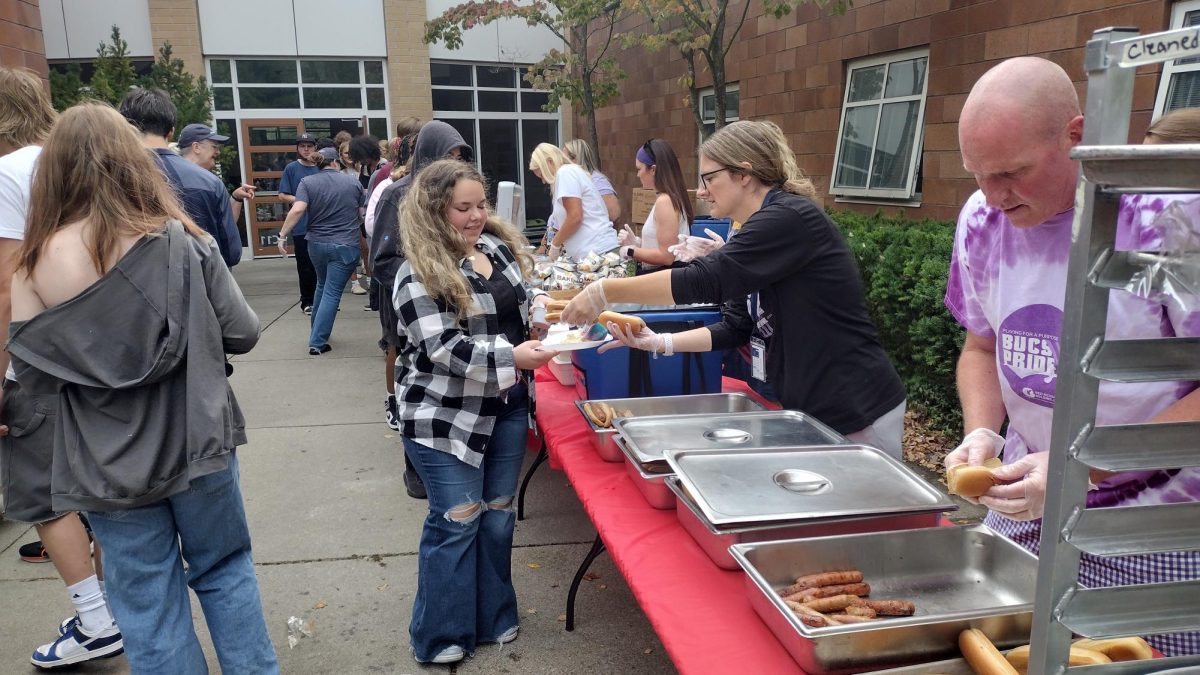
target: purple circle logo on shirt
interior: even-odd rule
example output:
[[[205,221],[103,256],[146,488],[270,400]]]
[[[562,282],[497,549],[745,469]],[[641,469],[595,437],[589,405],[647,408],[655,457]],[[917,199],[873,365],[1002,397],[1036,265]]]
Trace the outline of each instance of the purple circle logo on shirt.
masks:
[[[1059,339],[1063,318],[1062,310],[1042,303],[1023,307],[1011,313],[1001,324],[997,336],[997,357],[1003,375],[1014,392],[1030,402],[1046,407],[1053,407],[1055,398],[1056,372],[1059,355]]]

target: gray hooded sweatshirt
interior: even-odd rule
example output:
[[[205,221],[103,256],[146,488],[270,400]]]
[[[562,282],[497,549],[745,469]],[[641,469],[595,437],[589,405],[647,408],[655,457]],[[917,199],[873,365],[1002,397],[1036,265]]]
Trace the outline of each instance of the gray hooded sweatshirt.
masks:
[[[52,505],[55,511],[83,510],[110,511],[137,508],[182,492],[192,480],[226,468],[233,448],[246,442],[244,419],[227,379],[225,353],[247,353],[259,339],[259,323],[222,259],[214,241],[189,235],[178,221],[170,221],[162,235],[144,237],[97,282],[67,302],[48,309],[28,321],[12,322],[9,347],[18,381],[32,392],[58,395],[59,409],[53,450]]]
[[[397,271],[403,262],[399,236],[399,206],[408,192],[416,175],[429,164],[447,157],[454,148],[461,148],[463,161],[472,161],[472,149],[455,128],[444,122],[435,120],[427,123],[420,129],[415,145],[410,173],[384,189],[377,203],[375,215],[375,225],[369,250],[373,263],[372,272],[377,282],[387,289],[389,300]]]

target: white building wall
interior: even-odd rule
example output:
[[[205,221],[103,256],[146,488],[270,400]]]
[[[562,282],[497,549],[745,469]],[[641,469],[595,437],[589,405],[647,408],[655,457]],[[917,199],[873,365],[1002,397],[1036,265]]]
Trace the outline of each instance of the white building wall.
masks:
[[[449,60],[509,63],[532,63],[541,60],[550,49],[561,46],[561,42],[550,30],[542,26],[530,26],[522,19],[503,19],[484,26],[478,26],[463,32],[463,44],[459,49],[451,50],[441,43],[429,45],[430,58],[434,60]],[[462,0],[426,0],[427,18],[434,19],[452,7],[461,4]]]
[[[295,20],[292,0],[198,0],[202,51],[206,56],[217,55],[270,56],[297,56]]]
[[[100,44],[109,42],[112,26],[116,25],[120,28],[121,36],[128,44],[129,55],[135,57],[149,57],[154,55],[149,16],[148,0],[43,0],[39,6],[42,20],[47,59],[95,59]]]
[[[387,53],[383,4],[382,0],[338,0],[336,5],[325,0],[293,0],[295,16],[296,49],[299,56],[385,57]]]

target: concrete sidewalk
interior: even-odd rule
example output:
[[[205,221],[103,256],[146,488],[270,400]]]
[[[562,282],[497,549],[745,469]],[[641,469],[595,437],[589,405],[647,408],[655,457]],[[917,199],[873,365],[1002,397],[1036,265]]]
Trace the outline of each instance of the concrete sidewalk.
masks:
[[[568,585],[596,533],[563,475],[543,466],[532,481],[527,502],[527,520],[518,524],[513,559],[513,574],[521,609],[521,636],[510,645],[481,647],[474,657],[452,667],[419,667],[409,654],[407,630],[417,575],[417,548],[427,503],[408,498],[402,485],[403,461],[398,436],[383,424],[383,360],[376,344],[379,334],[378,314],[362,310],[365,296],[345,294],[331,340],[332,352],[320,357],[307,356],[308,319],[299,311],[293,262],[262,260],[244,262],[235,269],[238,282],[263,323],[262,339],[252,353],[235,358],[232,380],[247,420],[250,443],[239,451],[243,492],[253,534],[257,569],[268,622],[284,673],[563,673],[672,673],[674,668],[632,595],[606,555],[591,567],[597,578],[584,582],[578,598],[576,631],[567,634],[562,619]],[[16,558],[17,546],[37,538],[31,527],[0,520],[0,673],[38,672],[28,662],[31,650],[53,638],[58,623],[72,612],[61,581],[50,564],[27,564]],[[129,669],[124,656],[85,665],[71,672],[124,673]],[[311,622],[311,633],[289,649],[287,622],[293,615]],[[193,613],[213,672],[220,672],[196,602]]]

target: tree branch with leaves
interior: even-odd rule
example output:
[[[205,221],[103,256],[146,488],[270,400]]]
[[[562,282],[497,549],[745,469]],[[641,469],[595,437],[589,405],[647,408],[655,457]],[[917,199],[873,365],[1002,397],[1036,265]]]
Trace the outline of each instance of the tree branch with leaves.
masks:
[[[626,45],[639,44],[652,53],[669,45],[682,56],[688,73],[681,79],[687,88],[694,121],[698,130],[704,129],[697,80],[700,67],[706,67],[712,78],[714,91],[714,126],[718,129],[726,125],[727,111],[726,89],[727,85],[726,58],[733,47],[747,19],[751,0],[742,0],[742,7],[730,15],[730,0],[625,0],[632,9],[641,13],[649,20],[653,30],[626,36]],[[783,17],[800,5],[812,3],[840,14],[850,7],[852,0],[762,0],[764,13],[777,18]]]
[[[425,43],[442,43],[452,50],[463,45],[463,33],[477,26],[487,25],[501,19],[521,19],[531,26],[544,26],[563,43],[563,48],[550,50],[540,61],[531,65],[524,79],[536,89],[549,92],[548,110],[557,109],[564,100],[578,107],[587,120],[589,139],[595,149],[599,147],[595,111],[616,97],[619,92],[618,82],[626,76],[610,53],[616,34],[616,25],[623,13],[619,0],[535,0],[527,4],[518,4],[510,0],[485,0],[464,3],[451,8],[435,19],[426,22]]]

